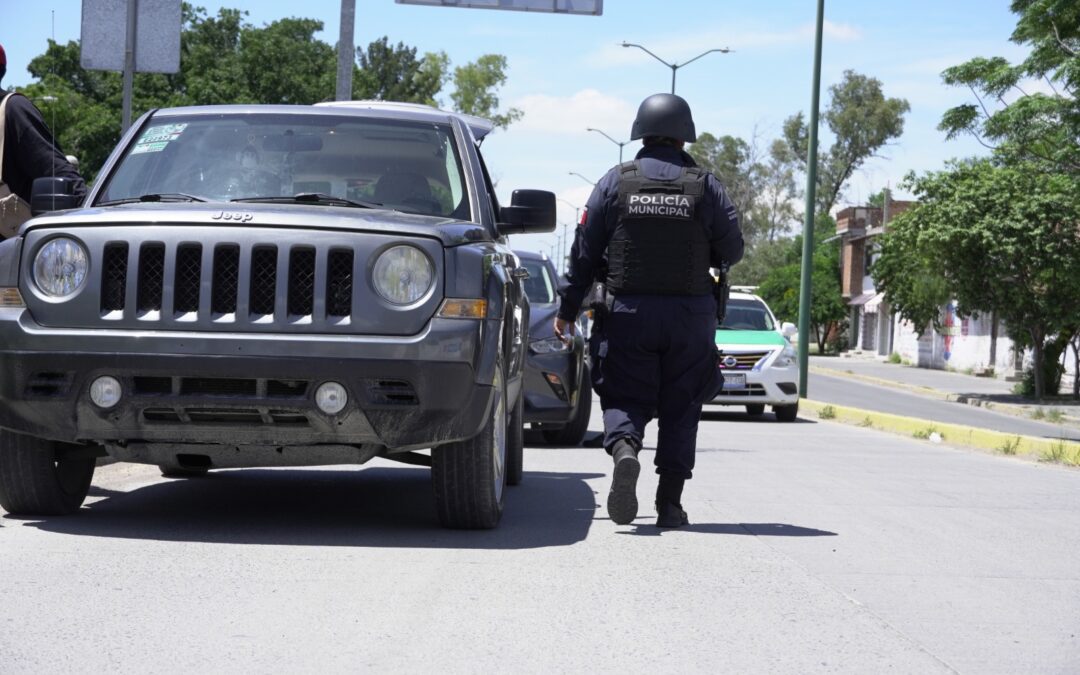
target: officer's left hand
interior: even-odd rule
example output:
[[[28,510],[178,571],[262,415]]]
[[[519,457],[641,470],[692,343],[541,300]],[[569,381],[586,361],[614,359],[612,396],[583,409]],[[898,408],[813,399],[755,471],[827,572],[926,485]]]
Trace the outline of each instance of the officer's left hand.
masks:
[[[556,317],[554,323],[554,333],[559,339],[565,343],[569,343],[571,339],[576,333],[576,328],[575,323]]]

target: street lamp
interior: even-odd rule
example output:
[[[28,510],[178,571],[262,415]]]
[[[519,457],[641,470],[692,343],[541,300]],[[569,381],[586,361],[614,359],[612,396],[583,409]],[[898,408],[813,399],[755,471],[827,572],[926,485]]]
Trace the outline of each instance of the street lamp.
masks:
[[[698,55],[691,59],[680,64],[675,64],[669,63],[641,45],[633,43],[623,42],[621,47],[635,47],[640,49],[659,61],[672,70],[672,89],[671,93],[675,94],[675,89],[676,73],[677,69],[687,65],[701,58],[706,55],[714,52],[729,53],[731,50],[727,48],[719,48],[711,49]]]
[[[565,222],[561,223],[563,229],[560,239],[559,253],[560,257],[559,268],[565,271],[566,265],[566,256],[570,248],[573,245],[567,232],[568,226]],[[575,218],[573,223],[575,228],[580,224],[580,207],[562,198],[556,199],[570,206],[575,209]],[[563,253],[565,248],[567,253]]]
[[[623,147],[632,141],[627,141],[621,142],[616,140],[602,130],[594,128],[587,128],[587,131],[597,132],[612,142],[619,146],[619,163],[621,164],[623,160]]]
[[[595,187],[597,183],[589,179],[581,174],[576,172],[570,171],[568,175],[573,175],[580,178],[591,185]]]
[[[575,209],[575,217],[574,222],[576,225],[579,221],[580,207],[562,198],[557,198],[557,200],[562,202]]]

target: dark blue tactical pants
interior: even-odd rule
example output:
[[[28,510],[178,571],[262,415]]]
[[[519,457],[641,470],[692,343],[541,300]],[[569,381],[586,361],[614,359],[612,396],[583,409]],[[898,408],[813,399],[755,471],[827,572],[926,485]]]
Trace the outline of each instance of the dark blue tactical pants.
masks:
[[[600,397],[605,427],[604,445],[609,450],[618,439],[628,437],[641,444],[646,424],[655,417],[659,424],[659,437],[655,460],[657,473],[690,479],[695,461],[697,427],[703,403],[715,396],[721,385],[715,346],[716,306],[713,296],[650,296],[616,296],[612,311],[594,330],[590,340],[593,384]]]

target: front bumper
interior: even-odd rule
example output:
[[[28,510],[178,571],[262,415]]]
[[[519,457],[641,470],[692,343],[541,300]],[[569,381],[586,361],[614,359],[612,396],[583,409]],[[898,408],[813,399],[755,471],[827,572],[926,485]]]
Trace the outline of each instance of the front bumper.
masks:
[[[478,380],[473,364],[479,363],[487,321],[432,319],[418,336],[397,337],[112,331],[41,328],[25,310],[0,309],[0,427],[57,441],[231,444],[250,446],[377,445],[391,451],[430,447],[475,436],[481,428],[492,398],[492,388]],[[350,398],[345,409],[336,415],[326,415],[314,404],[314,391],[320,383],[331,380],[344,384]],[[89,400],[90,383],[101,374],[118,378],[124,393],[118,405],[104,411]]]
[[[790,405],[798,402],[798,368],[796,364],[788,367],[765,366],[758,370],[721,370],[728,378],[724,389],[708,403],[719,405],[735,405],[762,404],[774,406]],[[729,375],[740,375],[745,376],[745,387],[729,387],[732,379]]]
[[[531,423],[565,424],[570,420],[573,414],[581,387],[583,352],[582,340],[577,340],[573,351],[542,354],[529,353],[526,360],[524,387],[524,422]],[[548,377],[554,377],[558,381],[552,382]]]

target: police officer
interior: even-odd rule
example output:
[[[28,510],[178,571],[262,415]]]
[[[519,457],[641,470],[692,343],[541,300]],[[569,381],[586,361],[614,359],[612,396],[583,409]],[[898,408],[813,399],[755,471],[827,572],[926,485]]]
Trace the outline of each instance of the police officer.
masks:
[[[631,140],[643,139],[643,147],[634,160],[611,169],[598,183],[588,201],[572,247],[568,280],[555,321],[555,334],[566,340],[574,333],[574,321],[595,281],[603,282],[599,299],[594,301],[596,320],[590,342],[593,384],[599,394],[604,417],[604,446],[614,459],[613,479],[607,502],[608,514],[616,524],[629,524],[637,515],[636,483],[641,468],[638,459],[646,424],[656,416],[660,425],[655,460],[659,480],[656,501],[658,527],[678,527],[689,523],[680,501],[684,482],[693,476],[698,421],[703,403],[715,395],[721,384],[715,347],[716,305],[711,269],[733,264],[742,258],[744,245],[736,211],[716,177],[698,168],[683,144],[696,141],[695,127],[687,101],[673,94],[655,94],[642,101],[632,127]]]

